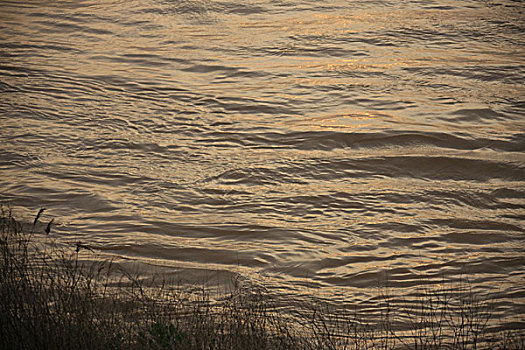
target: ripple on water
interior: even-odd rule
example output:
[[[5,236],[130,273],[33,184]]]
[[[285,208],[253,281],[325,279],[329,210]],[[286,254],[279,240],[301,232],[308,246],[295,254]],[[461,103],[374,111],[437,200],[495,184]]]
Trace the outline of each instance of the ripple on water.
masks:
[[[356,301],[373,316],[376,311],[371,306],[378,282],[387,275],[390,285],[403,292],[408,303],[416,300],[419,286],[439,286],[444,279],[453,284],[466,272],[474,289],[501,293],[492,301],[501,314],[523,304],[524,163],[523,42],[523,10],[519,2],[450,0],[443,4],[399,1],[335,1],[331,3],[293,1],[244,3],[233,1],[146,1],[101,3],[88,0],[80,2],[34,3],[3,3],[0,46],[0,170],[0,200],[26,209],[29,216],[44,205],[57,222],[54,235],[65,242],[88,241],[97,251],[121,259],[123,264],[144,263],[149,269],[183,275],[194,281],[205,277],[211,268],[226,279],[239,272],[290,298],[291,306],[313,289],[330,296],[328,302]]]

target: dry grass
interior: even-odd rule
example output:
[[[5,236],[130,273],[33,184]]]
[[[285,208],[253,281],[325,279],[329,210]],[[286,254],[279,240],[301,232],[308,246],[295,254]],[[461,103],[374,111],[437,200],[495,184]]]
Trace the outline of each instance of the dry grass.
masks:
[[[402,305],[384,288],[380,289],[377,308],[380,312],[375,319],[367,318],[357,307],[341,312],[335,312],[319,303],[313,303],[293,319],[280,314],[271,295],[262,288],[254,287],[248,290],[235,290],[220,301],[212,300],[205,288],[189,291],[181,287],[147,286],[139,277],[116,267],[109,261],[98,263],[81,263],[78,251],[88,246],[65,248],[54,245],[45,247],[34,242],[40,237],[32,233],[42,211],[37,216],[31,230],[27,231],[13,218],[11,211],[3,208],[0,217],[0,349],[318,349],[525,349],[525,337],[523,331],[505,331],[491,332],[488,326],[491,315],[487,302],[471,290],[468,283],[451,290],[424,290],[416,297]]]

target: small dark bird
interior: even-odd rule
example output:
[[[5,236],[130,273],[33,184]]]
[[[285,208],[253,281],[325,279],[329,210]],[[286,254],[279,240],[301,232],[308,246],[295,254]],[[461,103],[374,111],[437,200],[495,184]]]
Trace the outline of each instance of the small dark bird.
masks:
[[[45,233],[48,234],[49,234],[51,229],[51,225],[52,225],[54,221],[54,217],[48,224],[45,230]]]
[[[41,208],[38,212],[34,220],[33,227],[35,226],[39,219],[41,215],[46,209],[47,208]]]

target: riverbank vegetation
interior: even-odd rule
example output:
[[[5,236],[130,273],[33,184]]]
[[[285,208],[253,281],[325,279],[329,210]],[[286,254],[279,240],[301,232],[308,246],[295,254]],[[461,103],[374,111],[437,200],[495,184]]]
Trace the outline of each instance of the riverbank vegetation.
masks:
[[[258,287],[236,289],[216,298],[211,298],[205,287],[189,288],[144,282],[140,277],[116,266],[109,260],[88,262],[78,256],[83,252],[91,254],[89,245],[78,243],[73,247],[62,246],[50,240],[48,235],[34,233],[38,218],[26,229],[13,217],[9,209],[3,208],[0,217],[0,349],[282,349],[525,349],[525,331],[505,326],[506,320],[494,321],[485,296],[481,298],[466,287],[459,293],[450,293],[444,290],[428,290],[411,302],[407,302],[401,307],[393,304],[387,288],[382,288],[378,293],[378,314],[373,321],[356,308],[343,312],[336,312],[314,302],[292,315],[281,310],[275,296]],[[39,239],[49,239],[48,243],[42,244]],[[49,224],[44,231],[49,233]]]

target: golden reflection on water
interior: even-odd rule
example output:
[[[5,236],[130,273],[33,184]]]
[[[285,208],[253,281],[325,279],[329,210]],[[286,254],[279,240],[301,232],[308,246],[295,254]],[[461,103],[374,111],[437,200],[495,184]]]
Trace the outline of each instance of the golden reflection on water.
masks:
[[[322,116],[283,121],[282,124],[288,127],[292,127],[307,130],[333,131],[340,130],[356,130],[370,128],[384,128],[389,127],[384,124],[384,116],[369,112],[346,111],[346,113],[342,115]]]
[[[19,163],[4,172],[7,178],[20,178],[21,185],[6,184],[9,193],[23,193],[26,198],[66,207],[74,213],[64,213],[64,230],[80,222],[81,229],[73,238],[91,239],[121,254],[162,265],[202,270],[212,264],[225,271],[236,265],[241,274],[268,273],[273,282],[285,280],[290,291],[300,279],[328,287],[318,293],[332,298],[337,286],[369,288],[381,273],[398,268],[447,273],[462,261],[479,260],[486,253],[498,263],[503,255],[516,256],[523,247],[522,240],[485,243],[484,238],[519,236],[518,209],[523,199],[498,197],[498,191],[517,191],[523,158],[517,138],[525,125],[515,112],[525,90],[507,66],[522,65],[522,53],[505,40],[467,39],[469,47],[456,40],[480,31],[469,24],[495,15],[488,10],[462,8],[458,10],[420,9],[402,1],[395,9],[366,5],[364,10],[335,0],[333,10],[313,11],[281,10],[269,1],[264,10],[247,14],[215,10],[212,2],[136,2],[133,7],[125,1],[85,5],[73,2],[61,8],[42,3],[15,11],[0,11],[13,49],[7,63],[27,70],[15,77],[1,76],[17,88],[4,94],[5,107],[15,116],[4,121],[5,152]],[[190,13],[181,11],[182,6],[195,6]],[[497,228],[478,233],[484,225]],[[494,208],[482,205],[488,198]],[[505,231],[514,224],[516,233]],[[493,177],[478,176],[490,171]]]

